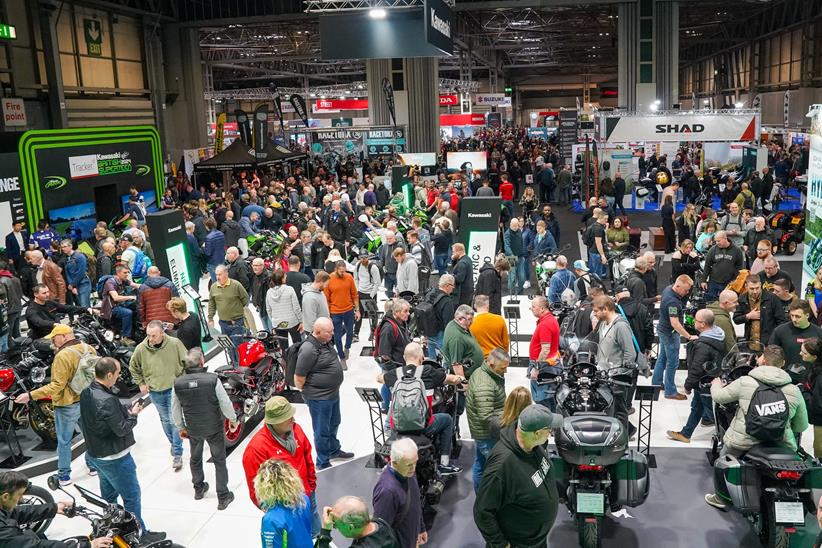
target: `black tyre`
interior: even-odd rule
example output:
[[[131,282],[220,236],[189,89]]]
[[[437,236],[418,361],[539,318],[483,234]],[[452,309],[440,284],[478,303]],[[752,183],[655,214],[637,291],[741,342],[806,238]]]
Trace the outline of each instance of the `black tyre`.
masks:
[[[598,516],[577,516],[577,525],[579,540],[579,544],[581,548],[601,548],[602,544],[601,539],[601,535],[602,517]]]
[[[41,400],[34,402],[30,402],[30,406],[37,405],[36,409],[29,407],[29,422],[32,429],[46,444],[52,444],[56,446],[57,438],[53,407],[50,401],[46,400]]]
[[[55,503],[53,497],[49,491],[38,486],[31,485],[27,490],[21,499],[18,504],[22,505],[51,504]],[[38,522],[30,522],[23,526],[24,529],[31,530],[39,534],[44,534],[53,519],[49,518]]]
[[[785,244],[784,249],[785,255],[793,255],[795,254],[797,250],[798,244],[796,240],[790,240]]]
[[[768,498],[764,498],[761,504],[763,511],[759,516],[757,522],[757,532],[761,543],[764,548],[790,548],[790,537],[783,526],[777,525],[775,518],[774,501]]]

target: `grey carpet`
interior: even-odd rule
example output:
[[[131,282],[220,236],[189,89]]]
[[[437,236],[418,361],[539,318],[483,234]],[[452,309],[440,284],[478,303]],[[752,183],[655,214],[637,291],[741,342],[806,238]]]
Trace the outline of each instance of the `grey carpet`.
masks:
[[[655,452],[659,468],[652,470],[650,493],[646,502],[640,507],[627,509],[632,518],[607,518],[605,522],[603,546],[657,548],[756,548],[759,544],[747,521],[736,512],[722,512],[709,507],[703,500],[704,494],[713,491],[711,470],[707,463],[703,449],[657,448]],[[465,470],[445,491],[429,534],[429,547],[484,548],[485,544],[474,524],[472,514],[474,498],[470,467],[473,457],[473,445],[466,441],[460,463]],[[317,493],[319,506],[328,505],[342,495],[358,495],[370,502],[372,488],[381,471],[365,468],[366,457],[319,472]],[[577,530],[564,507],[560,506],[557,519],[549,537],[549,547],[577,547]],[[808,516],[805,530],[792,536],[792,548],[810,548],[818,531],[813,516]],[[337,546],[348,546],[347,542],[337,538]]]

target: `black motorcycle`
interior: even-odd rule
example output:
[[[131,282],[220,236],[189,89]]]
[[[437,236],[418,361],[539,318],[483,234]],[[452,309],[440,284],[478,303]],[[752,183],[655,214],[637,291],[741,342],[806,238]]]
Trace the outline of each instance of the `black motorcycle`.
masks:
[[[557,411],[565,417],[563,427],[555,431],[556,453],[552,454],[559,496],[576,522],[580,547],[599,548],[602,544],[602,521],[606,511],[614,512],[625,506],[636,507],[645,502],[649,491],[649,470],[646,456],[628,447],[629,434],[625,425],[614,417],[615,400],[612,388],[618,386],[628,389],[632,386],[632,372],[630,366],[601,371],[592,363],[596,356],[596,344],[586,339],[576,352],[577,362],[555,379],[540,379],[536,382],[556,382],[558,386],[556,397]]]
[[[53,491],[61,491],[72,499],[73,505],[65,510],[65,516],[71,518],[79,516],[89,521],[92,526],[91,536],[77,536],[62,540],[66,545],[72,547],[87,545],[89,538],[111,537],[115,548],[184,548],[167,539],[146,544],[141,544],[140,539],[142,532],[139,522],[133,514],[117,504],[111,503],[87,489],[75,484],[75,487],[86,502],[101,509],[101,512],[76,504],[76,498],[61,487],[56,476],[51,476],[47,479],[49,488]]]
[[[79,316],[79,321],[72,325],[75,337],[93,347],[99,357],[111,357],[117,359],[121,364],[120,376],[115,386],[122,397],[129,397],[139,392],[139,387],[134,382],[129,367],[130,361],[134,351],[134,347],[123,344],[118,336],[111,329],[107,329],[99,322],[97,317],[90,314],[84,313]]]
[[[9,413],[5,415],[15,428],[21,430],[31,427],[47,447],[56,447],[56,432],[53,407],[50,398],[35,400],[30,399],[26,404],[14,403],[15,398],[21,394],[30,392],[50,382],[50,364],[53,358],[53,353],[49,341],[20,338],[15,341],[15,346],[6,353],[0,365],[0,391],[9,397]]]

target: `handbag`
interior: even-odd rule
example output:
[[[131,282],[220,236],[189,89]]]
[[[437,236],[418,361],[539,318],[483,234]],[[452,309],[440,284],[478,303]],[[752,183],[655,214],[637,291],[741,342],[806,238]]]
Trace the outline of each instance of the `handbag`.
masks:
[[[631,335],[635,350],[636,350],[637,370],[644,373],[650,371],[650,364],[647,356],[641,352],[636,338],[632,328],[631,330]],[[617,307],[622,317],[631,325],[621,306],[617,303]]]

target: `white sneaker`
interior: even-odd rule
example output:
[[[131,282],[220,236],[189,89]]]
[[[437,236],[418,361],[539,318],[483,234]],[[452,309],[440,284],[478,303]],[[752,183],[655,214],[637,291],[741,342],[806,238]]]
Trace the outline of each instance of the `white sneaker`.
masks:
[[[529,281],[525,281],[523,284],[523,289],[527,289],[531,287],[531,285]]]

